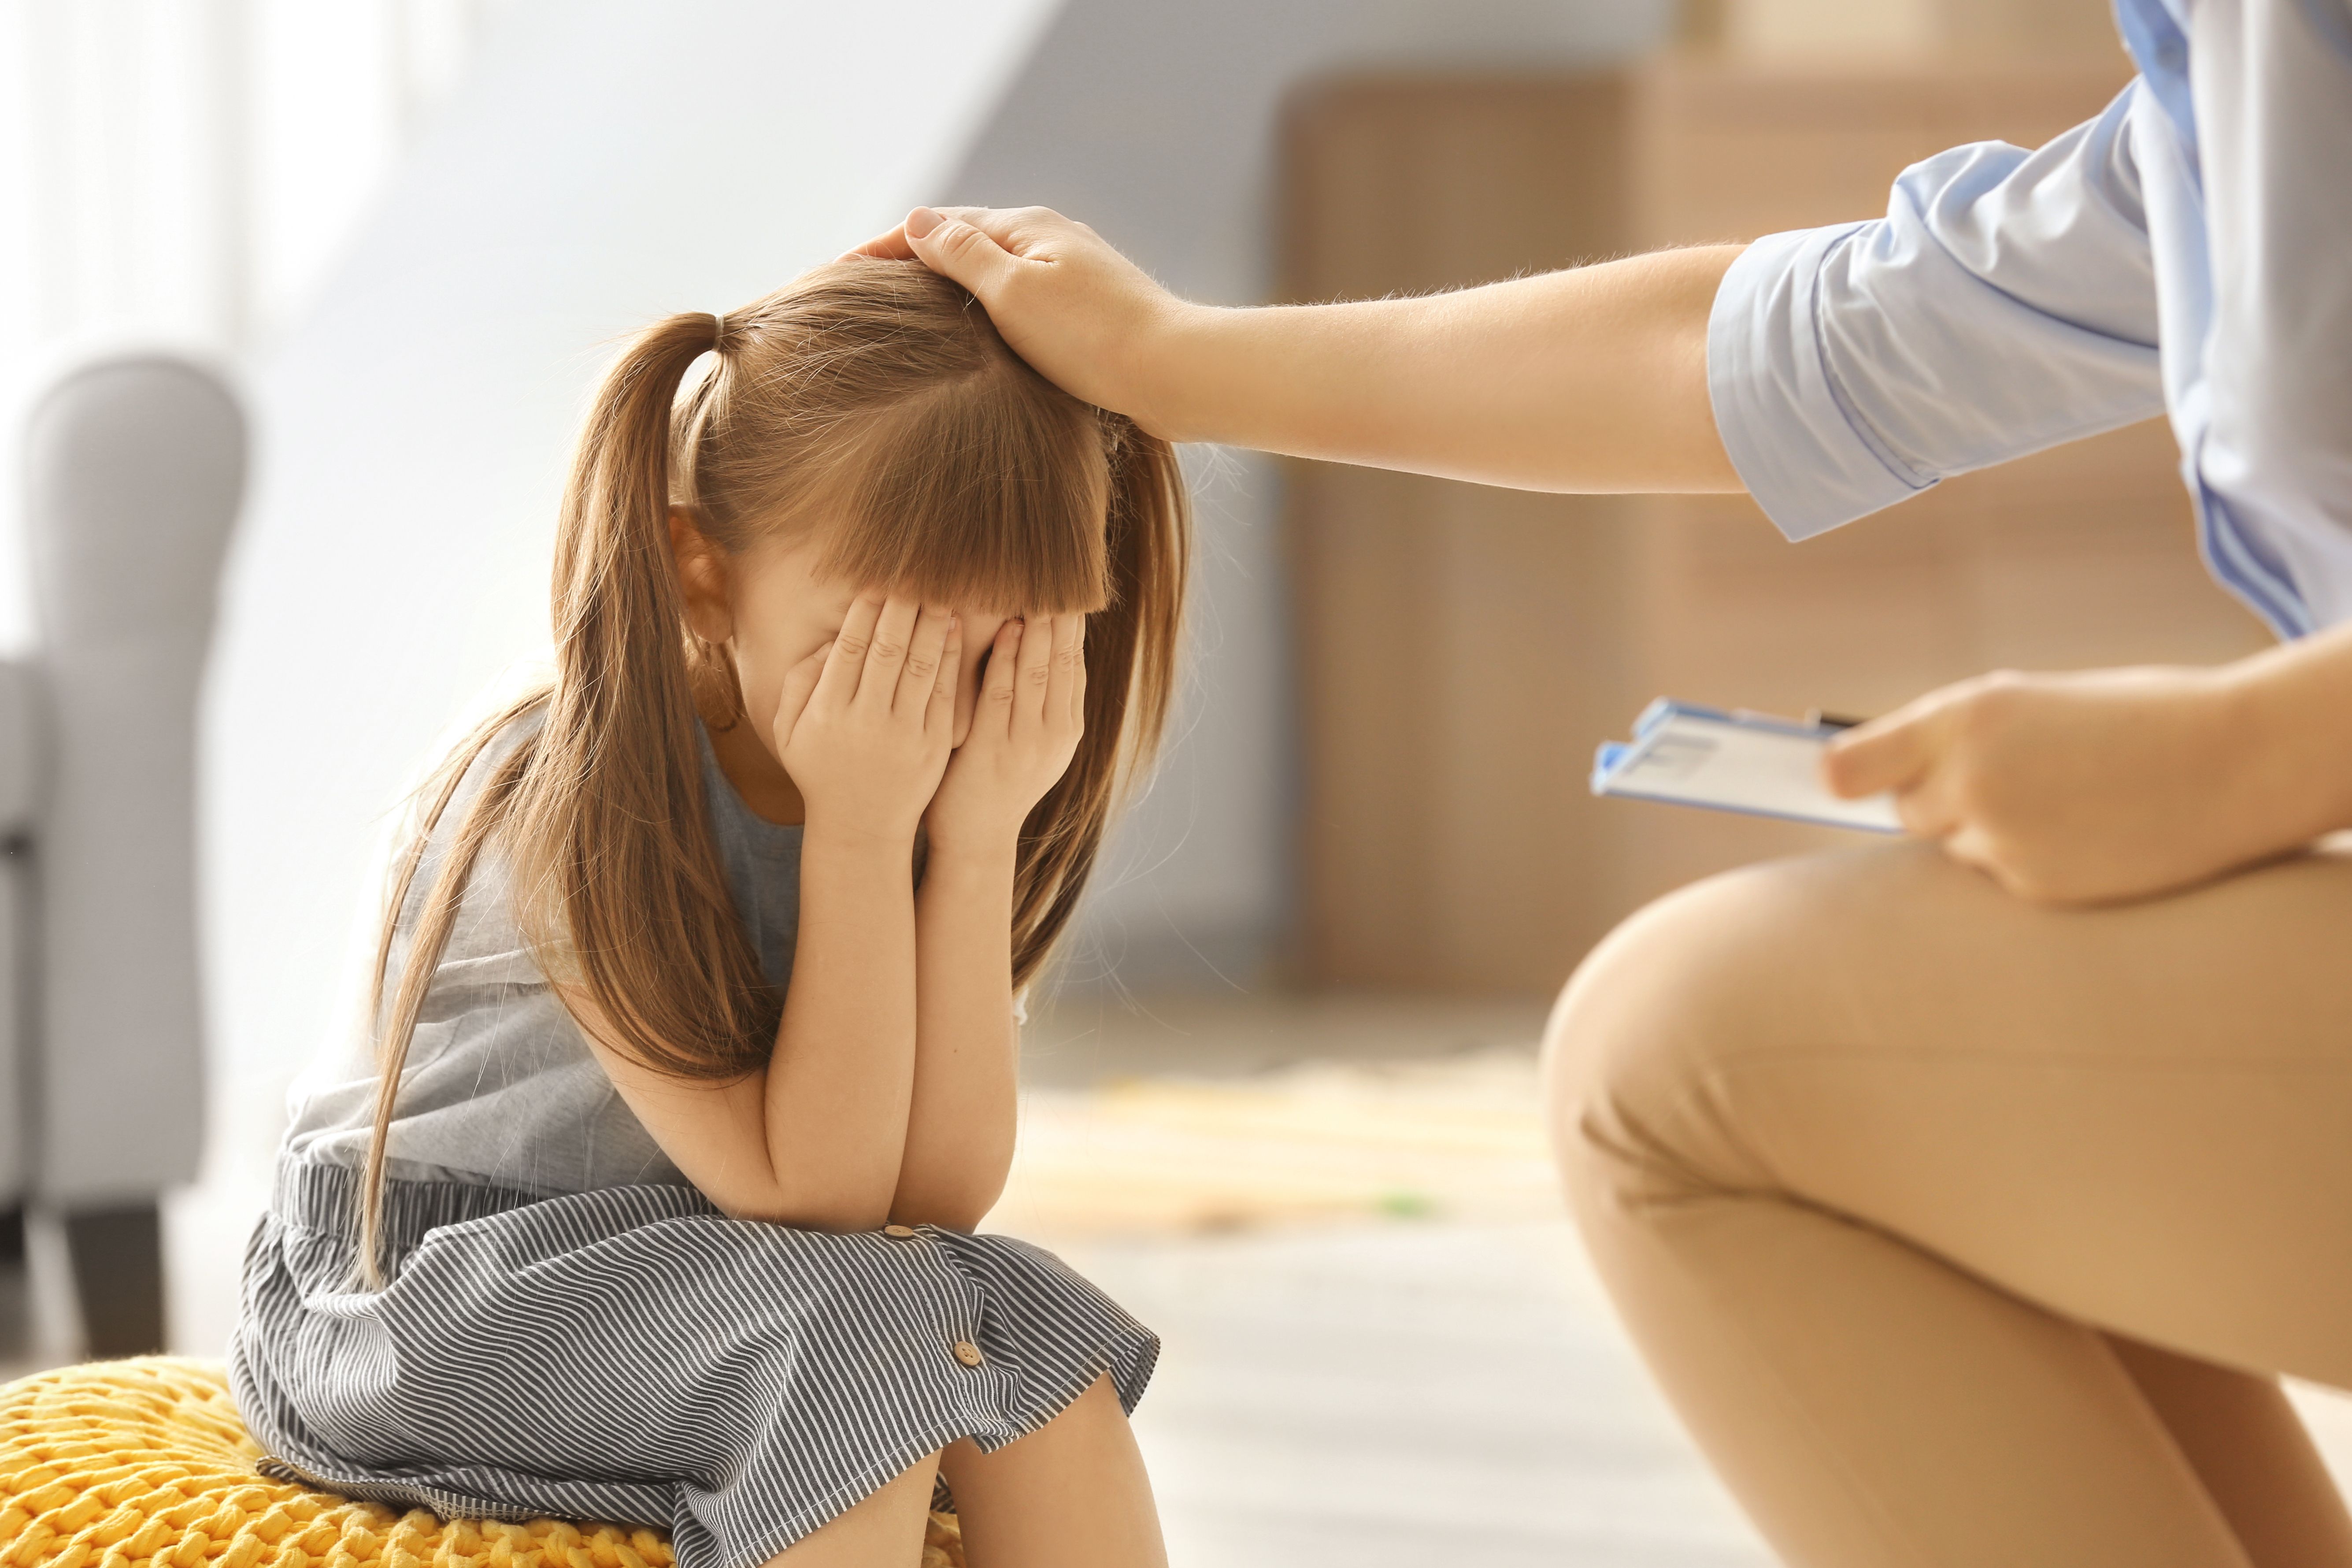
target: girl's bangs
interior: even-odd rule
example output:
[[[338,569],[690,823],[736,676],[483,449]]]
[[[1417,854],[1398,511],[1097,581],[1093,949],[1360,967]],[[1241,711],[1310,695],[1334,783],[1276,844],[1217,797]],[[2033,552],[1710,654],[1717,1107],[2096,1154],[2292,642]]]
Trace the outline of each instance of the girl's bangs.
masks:
[[[1106,532],[1110,495],[1108,464],[1091,412],[1081,408],[1085,423],[1052,432],[1064,450],[1041,449],[1034,422],[1003,418],[1001,410],[980,410],[985,418],[917,419],[885,441],[845,499],[820,566],[827,575],[936,604],[964,605],[1013,614],[1095,613],[1113,601]],[[1083,459],[1069,461],[1069,447],[1081,440]]]

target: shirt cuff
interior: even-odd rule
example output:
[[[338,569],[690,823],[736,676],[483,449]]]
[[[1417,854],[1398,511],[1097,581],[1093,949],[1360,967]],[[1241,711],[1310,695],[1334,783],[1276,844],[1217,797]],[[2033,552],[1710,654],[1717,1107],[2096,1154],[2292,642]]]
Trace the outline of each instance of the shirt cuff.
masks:
[[[1930,485],[1890,468],[1858,430],[1827,372],[1817,318],[1820,272],[1826,258],[1867,224],[1858,223],[1769,236],[1751,244],[1728,269],[1713,301],[1708,328],[1707,374],[1712,409],[1727,454],[1750,495],[1789,540],[1806,539],[1906,499]]]

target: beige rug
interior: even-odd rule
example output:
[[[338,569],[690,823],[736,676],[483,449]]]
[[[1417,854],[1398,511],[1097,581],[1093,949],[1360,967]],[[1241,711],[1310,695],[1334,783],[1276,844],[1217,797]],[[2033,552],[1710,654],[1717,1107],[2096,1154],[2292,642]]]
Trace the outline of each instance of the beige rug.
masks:
[[[1307,1063],[1234,1081],[1156,1077],[1087,1089],[1033,1089],[1024,1093],[1021,1138],[1011,1183],[988,1227],[1037,1236],[1192,1233],[1338,1221],[1513,1220],[1557,1217],[1562,1211],[1545,1149],[1532,1050],[1489,1048],[1445,1059],[1378,1064]]]

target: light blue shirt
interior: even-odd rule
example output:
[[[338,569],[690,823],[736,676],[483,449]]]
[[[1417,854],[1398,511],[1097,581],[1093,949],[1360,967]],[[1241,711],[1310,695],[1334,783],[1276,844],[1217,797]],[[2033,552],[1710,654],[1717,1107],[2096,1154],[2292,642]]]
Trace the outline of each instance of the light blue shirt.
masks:
[[[1896,181],[1885,218],[1764,237],[1736,260],[1716,297],[1709,329],[1709,378],[1716,417],[1735,468],[1768,515],[1795,541],[1902,500],[1947,477],[2166,412],[2178,440],[2209,570],[2285,637],[2352,619],[2352,0],[2116,0],[2118,25],[2140,75],[2101,115],[2032,153],[1994,142],[1956,148],[1908,168]]]

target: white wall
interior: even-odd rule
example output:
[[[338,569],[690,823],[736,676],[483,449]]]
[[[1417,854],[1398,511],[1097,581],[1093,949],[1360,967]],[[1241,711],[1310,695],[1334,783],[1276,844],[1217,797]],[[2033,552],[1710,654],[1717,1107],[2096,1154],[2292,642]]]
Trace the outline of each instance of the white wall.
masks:
[[[162,343],[233,363],[268,351],[279,330],[301,316],[409,141],[462,75],[482,26],[511,0],[0,0],[0,652],[25,647],[34,637],[17,511],[16,422],[47,373],[91,352]]]
[[[1304,79],[1357,68],[1488,68],[1526,71],[1622,59],[1655,45],[1672,20],[1672,0],[1193,0],[1177,7],[1121,0],[1070,0],[940,199],[1000,205],[1045,205],[1085,219],[1181,294],[1226,304],[1260,301],[1271,289],[1276,122],[1284,96]],[[1123,838],[1092,899],[1067,979],[1081,985],[1112,976],[1128,986],[1252,984],[1275,960],[1292,901],[1296,764],[1290,743],[1292,677],[1277,533],[1278,470],[1264,458],[1235,453],[1206,465],[1192,700],[1183,738]]]
[[[887,7],[754,0],[516,0],[488,29],[477,61],[304,316],[252,373],[260,440],[255,500],[234,555],[210,685],[204,779],[210,1030],[223,1089],[219,1148],[266,1155],[274,1088],[316,1051],[337,1018],[374,836],[453,712],[503,665],[546,645],[547,565],[562,466],[587,391],[615,338],[659,313],[738,305],[884,226],[935,188],[1050,14],[1048,0],[900,0]]]

